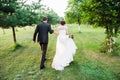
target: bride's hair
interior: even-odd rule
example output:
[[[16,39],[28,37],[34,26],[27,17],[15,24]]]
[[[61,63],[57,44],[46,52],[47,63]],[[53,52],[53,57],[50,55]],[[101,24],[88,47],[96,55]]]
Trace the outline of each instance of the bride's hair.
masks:
[[[62,25],[65,25],[66,24],[64,20],[60,21],[61,26]]]

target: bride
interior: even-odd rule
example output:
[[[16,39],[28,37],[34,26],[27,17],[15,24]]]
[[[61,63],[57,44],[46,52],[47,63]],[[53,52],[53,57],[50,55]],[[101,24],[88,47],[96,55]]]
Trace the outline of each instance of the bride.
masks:
[[[68,34],[68,29],[66,25],[65,26],[65,21],[61,21],[60,24],[62,24],[58,27],[57,32],[59,34],[57,38],[56,49],[56,53],[53,59],[52,65],[52,69],[53,68],[56,70],[64,70],[64,67],[68,66],[70,63],[71,62],[73,61],[73,57],[75,53],[77,48],[73,40]]]

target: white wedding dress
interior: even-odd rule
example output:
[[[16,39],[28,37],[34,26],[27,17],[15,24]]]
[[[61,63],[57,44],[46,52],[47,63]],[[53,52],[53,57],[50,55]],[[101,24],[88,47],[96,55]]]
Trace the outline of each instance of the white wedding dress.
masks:
[[[53,68],[56,70],[64,70],[64,67],[68,66],[70,63],[71,62],[73,61],[73,57],[75,53],[77,48],[73,40],[74,39],[72,39],[68,37],[70,36],[66,35],[67,31],[67,27],[65,26],[59,26],[58,28],[59,34],[57,38],[56,49],[56,53],[53,59],[52,65],[52,69]]]

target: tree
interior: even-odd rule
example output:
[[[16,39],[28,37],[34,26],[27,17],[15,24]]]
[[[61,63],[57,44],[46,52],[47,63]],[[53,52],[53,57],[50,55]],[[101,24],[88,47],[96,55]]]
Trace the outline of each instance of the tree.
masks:
[[[69,0],[68,7],[67,6],[67,11],[64,13],[66,14],[65,17],[68,23],[78,23],[79,26],[78,29],[80,31],[81,17],[81,7],[80,9],[81,3],[84,1],[82,0]]]
[[[45,13],[48,18],[48,23],[54,24],[59,23],[60,19],[60,17],[52,10],[48,9]]]
[[[70,7],[70,11],[68,8],[68,11],[66,13],[66,18],[70,20],[71,20],[71,17],[73,20],[73,16],[74,16],[76,20],[76,17],[73,15],[72,14],[73,12],[77,11],[79,12],[77,12],[79,16],[80,14],[80,19],[82,23],[86,23],[86,22],[93,25],[97,25],[105,28],[106,30],[106,35],[107,33],[106,40],[106,51],[104,52],[111,52],[115,50],[113,50],[116,42],[116,40],[120,25],[120,1],[118,0],[78,0],[78,2],[77,3],[79,8],[77,9],[73,7],[75,7],[74,2],[75,4],[75,0],[68,0],[73,2],[74,3],[70,3],[68,6],[69,9]]]
[[[49,9],[50,10],[46,10],[43,5],[40,4],[40,2],[34,3],[30,4],[32,5],[25,4],[23,0],[22,1],[12,0],[0,0],[0,27],[4,28],[8,28],[11,27],[13,32],[13,35],[14,43],[16,43],[16,38],[15,29],[14,29],[16,26],[21,27],[23,27],[27,25],[38,24],[42,18],[43,16],[47,16],[50,19],[50,23],[54,24],[59,23],[57,22],[61,19],[60,18],[54,11]],[[26,2],[28,0],[24,1]],[[40,1],[42,0],[38,0]]]
[[[90,15],[89,16],[94,18],[90,21],[96,23],[100,26],[103,26],[106,30],[106,35],[107,33],[106,40],[106,48],[107,48],[106,52],[112,52],[114,48],[114,46],[116,42],[115,38],[117,37],[118,32],[120,25],[120,1],[118,0],[91,0],[88,5],[89,7],[88,6],[86,10],[92,14],[94,15],[94,17]]]
[[[16,26],[16,16],[14,15],[15,11],[15,10],[17,7],[17,0],[6,0],[8,1],[4,0],[0,0],[0,9],[2,16],[0,17],[4,20],[1,20],[1,26],[5,28],[6,27],[12,27],[13,35],[14,43],[16,43],[16,38],[15,31],[14,27]],[[3,17],[4,17],[4,18],[3,19]]]

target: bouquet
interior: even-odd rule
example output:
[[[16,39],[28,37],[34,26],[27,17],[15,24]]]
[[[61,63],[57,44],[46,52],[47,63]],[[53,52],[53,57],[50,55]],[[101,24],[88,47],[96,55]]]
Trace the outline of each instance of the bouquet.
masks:
[[[74,39],[74,36],[73,35],[69,35],[69,39],[70,38]]]

